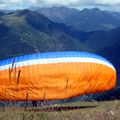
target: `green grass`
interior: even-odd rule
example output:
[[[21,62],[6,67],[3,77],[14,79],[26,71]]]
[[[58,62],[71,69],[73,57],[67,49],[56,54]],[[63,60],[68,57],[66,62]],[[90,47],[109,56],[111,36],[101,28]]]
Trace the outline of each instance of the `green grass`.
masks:
[[[42,109],[38,107],[34,112],[32,109],[33,108],[28,107],[26,113],[23,108],[9,107],[5,107],[0,109],[0,120],[120,120],[120,101],[116,101],[118,100],[114,101],[100,102],[79,102],[75,103],[63,104],[51,106],[50,105],[49,112],[45,110],[49,107],[43,107],[43,110],[40,110]],[[56,111],[56,106],[59,108],[63,107],[61,111]],[[63,109],[65,108],[69,109],[67,110]],[[76,109],[74,108],[77,107]]]

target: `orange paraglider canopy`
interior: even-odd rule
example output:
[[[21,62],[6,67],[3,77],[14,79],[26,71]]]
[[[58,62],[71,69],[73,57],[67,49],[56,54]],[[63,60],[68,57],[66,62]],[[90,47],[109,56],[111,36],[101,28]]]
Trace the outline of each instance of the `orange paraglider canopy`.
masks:
[[[0,61],[0,100],[13,100],[17,101],[21,100],[23,101],[27,99],[28,100],[56,100],[68,98],[85,94],[101,92],[114,88],[116,84],[116,71],[112,64],[110,62],[103,58],[97,55],[85,52],[74,52],[70,51],[72,52],[57,52],[43,53],[27,55],[13,58]]]

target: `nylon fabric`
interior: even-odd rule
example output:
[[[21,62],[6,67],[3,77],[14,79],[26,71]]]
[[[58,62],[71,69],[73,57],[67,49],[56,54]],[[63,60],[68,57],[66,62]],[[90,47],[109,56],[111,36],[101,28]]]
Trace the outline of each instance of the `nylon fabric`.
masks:
[[[26,95],[28,95],[27,101],[28,100],[56,100],[68,98],[81,95],[86,94],[101,92],[114,88],[116,84],[116,71],[113,69],[107,66],[100,64],[96,63],[80,62],[71,62],[73,63],[67,62],[69,63],[59,63],[45,64],[41,64],[25,66],[21,66],[16,68],[15,65],[12,70],[12,68],[0,71],[0,100],[13,100],[17,101],[22,100],[26,100]],[[19,75],[17,74],[20,73]]]

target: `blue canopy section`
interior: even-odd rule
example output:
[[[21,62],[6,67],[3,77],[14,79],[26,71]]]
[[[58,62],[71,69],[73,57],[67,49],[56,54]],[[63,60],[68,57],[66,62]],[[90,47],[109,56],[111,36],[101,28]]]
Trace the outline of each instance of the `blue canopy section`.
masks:
[[[70,52],[66,51],[64,52],[53,52],[39,53],[26,55],[12,58],[8,59],[7,59],[0,61],[0,66],[1,66],[13,63],[13,61],[18,62],[26,61],[30,60],[41,59],[56,58],[72,57],[89,58],[92,58],[99,59],[108,63],[112,65],[113,67],[112,63],[109,62],[109,61],[102,57],[98,55],[86,52],[68,51]]]

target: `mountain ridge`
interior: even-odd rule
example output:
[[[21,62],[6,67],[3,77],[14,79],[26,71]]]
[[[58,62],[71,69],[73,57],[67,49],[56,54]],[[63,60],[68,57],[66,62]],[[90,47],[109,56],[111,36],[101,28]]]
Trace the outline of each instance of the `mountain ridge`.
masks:
[[[41,8],[36,10],[36,12],[40,13],[41,14],[42,14],[47,17],[51,20],[55,22],[62,23],[63,23],[70,26],[74,27],[74,28],[82,31],[86,31],[88,32],[93,31],[108,30],[116,28],[120,25],[119,19],[108,13],[97,8],[90,9],[86,9],[80,10],[72,8],[64,7],[50,7],[46,8]]]
[[[39,15],[38,13],[30,11],[31,10],[24,10],[20,11],[17,11],[7,15],[3,16],[2,17],[0,20],[1,21],[0,28],[0,48],[5,52],[1,52],[0,55],[1,59],[8,57],[14,56],[15,55],[19,55],[37,52],[51,51],[60,50],[74,50],[72,49],[79,50],[88,50],[87,46],[79,42],[81,41],[79,37],[77,38],[74,34],[72,35],[70,34],[74,32],[74,31],[66,25],[62,24],[55,23],[51,21],[47,18],[42,15]],[[8,32],[3,32],[3,30],[5,30]],[[82,35],[85,32],[81,32]],[[75,31],[76,33],[77,35],[77,31]]]

